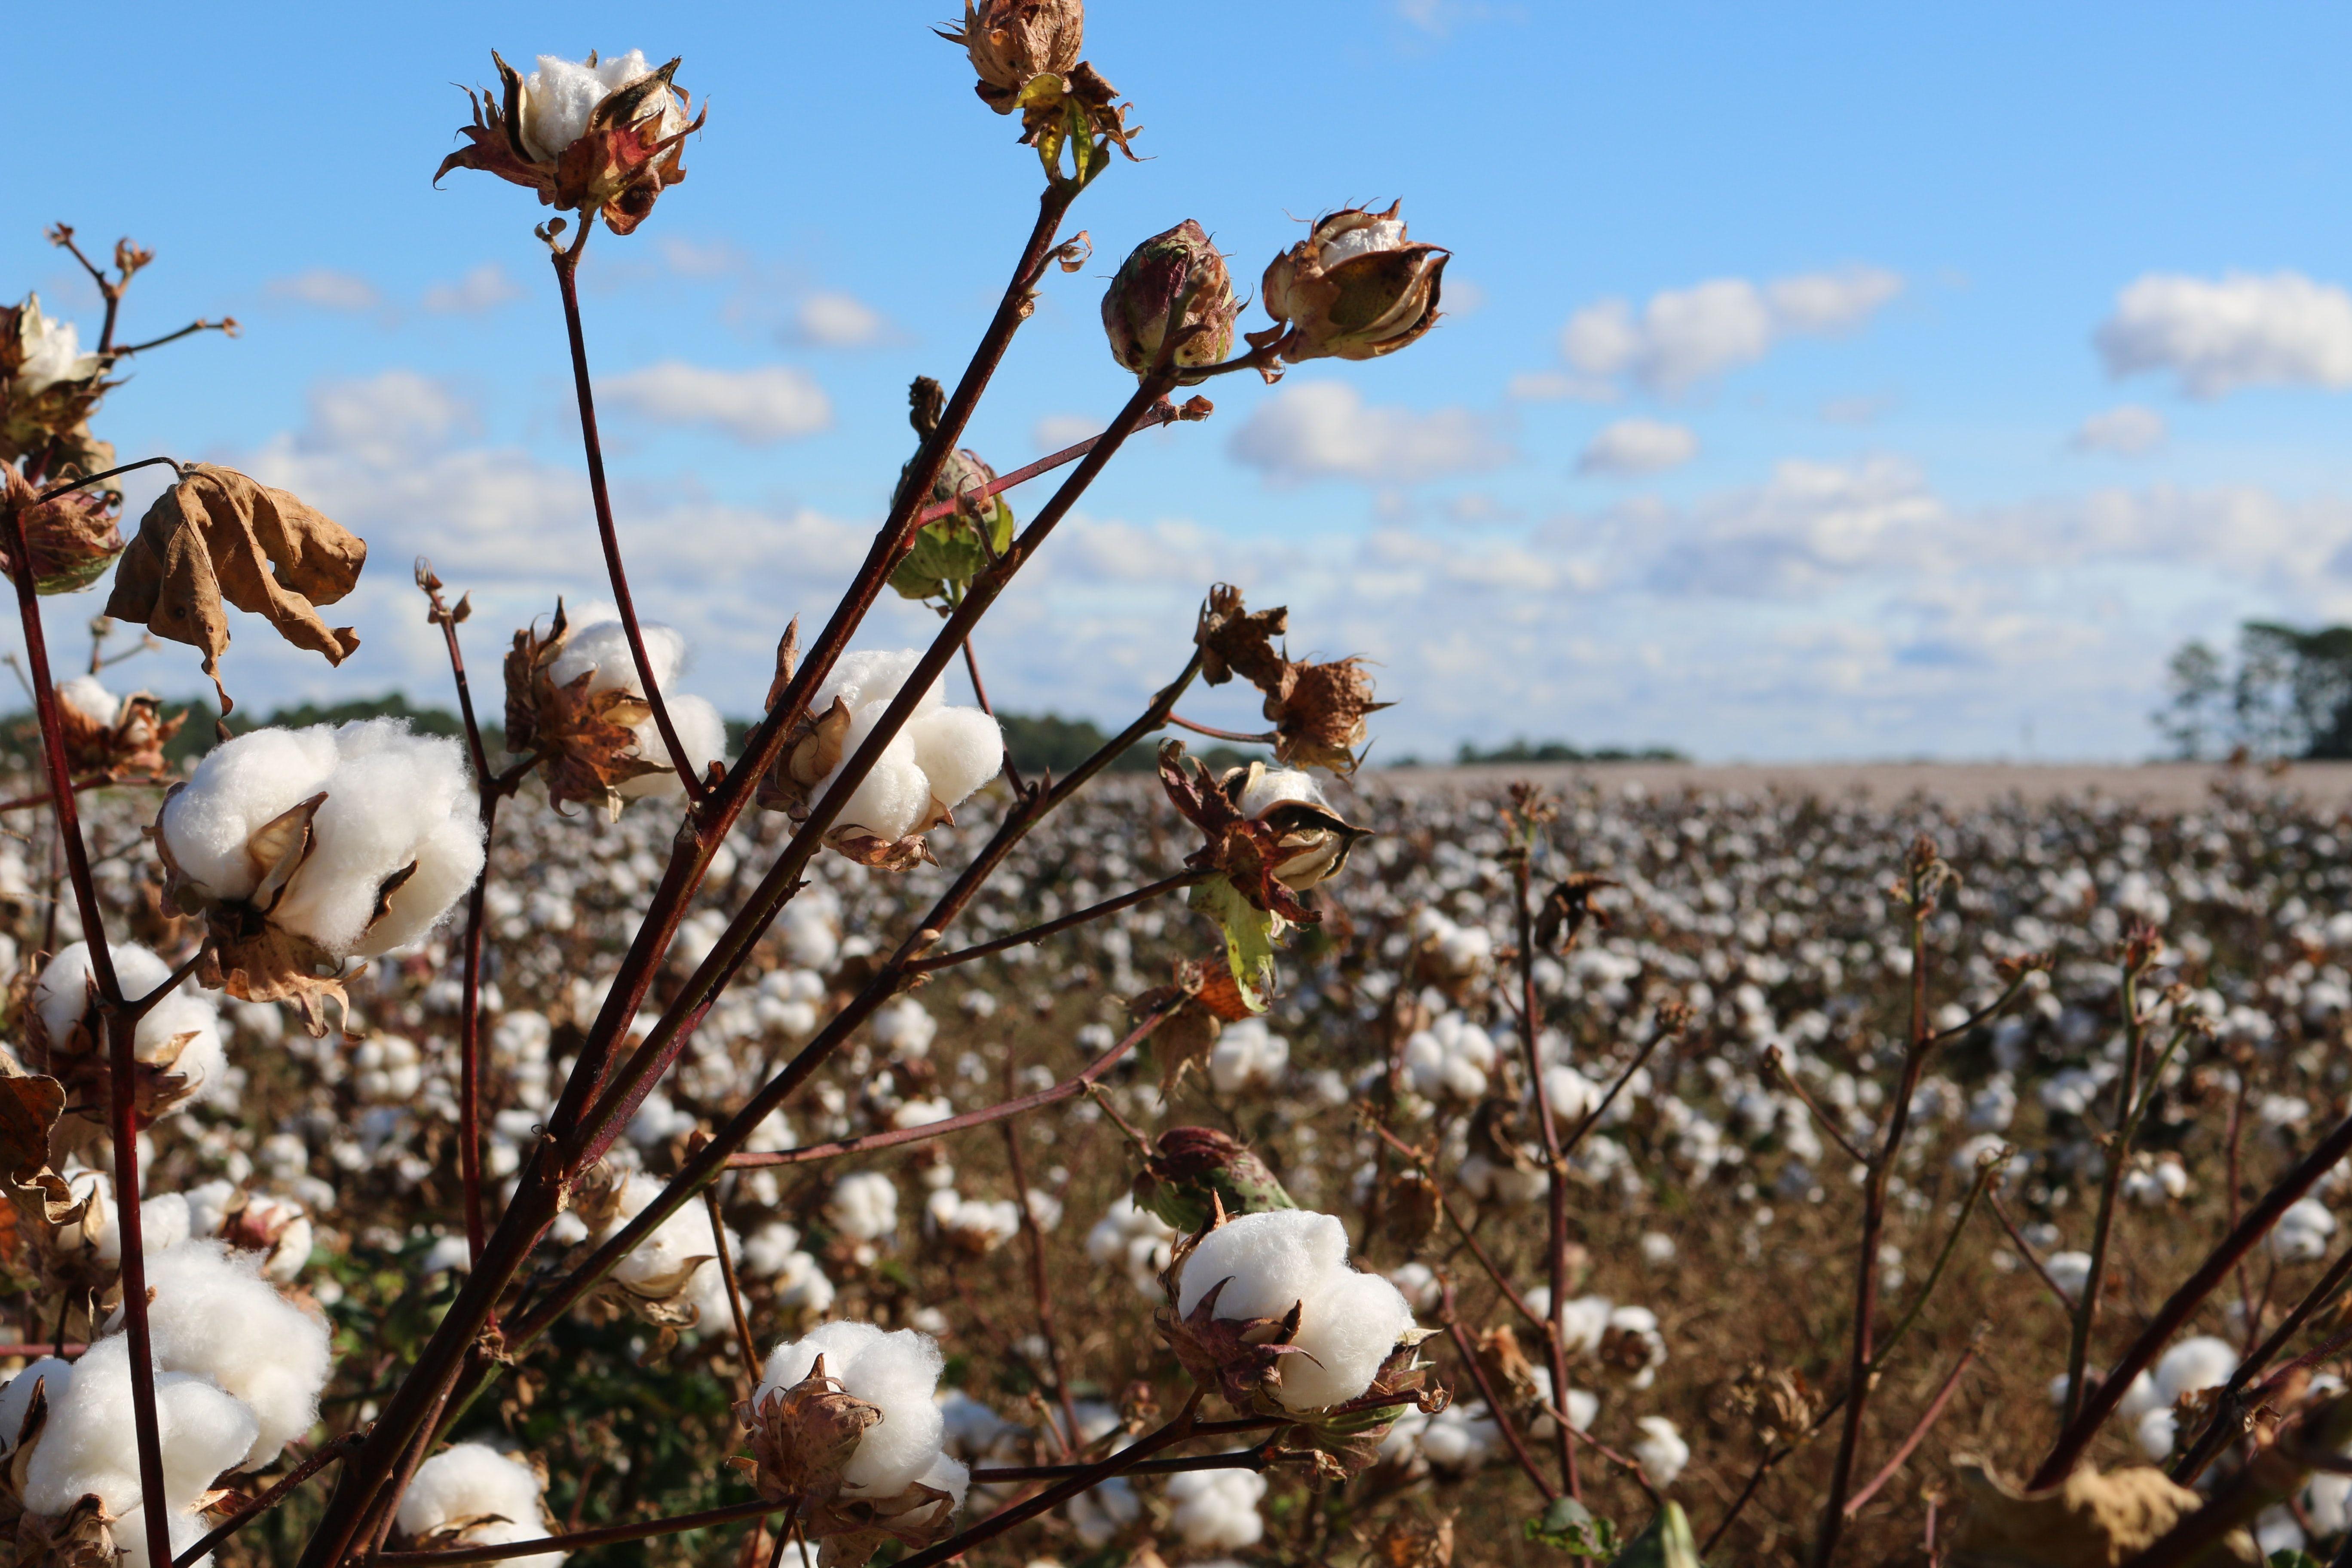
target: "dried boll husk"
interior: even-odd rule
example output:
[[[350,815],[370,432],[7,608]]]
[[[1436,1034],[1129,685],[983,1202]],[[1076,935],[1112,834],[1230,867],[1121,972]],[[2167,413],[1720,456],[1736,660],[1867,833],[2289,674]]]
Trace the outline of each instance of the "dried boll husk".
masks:
[[[1359,764],[1357,751],[1368,735],[1368,716],[1391,705],[1373,700],[1373,684],[1359,656],[1328,662],[1293,661],[1273,641],[1286,633],[1286,607],[1250,613],[1238,588],[1223,584],[1213,585],[1200,613],[1194,638],[1202,652],[1203,679],[1220,686],[1240,674],[1262,691],[1264,716],[1275,724],[1276,761],[1289,767],[1320,766],[1340,775],[1351,774]]]
[[[1079,64],[1084,26],[1084,0],[967,0],[961,26],[937,29],[940,36],[964,47],[977,75],[976,92],[996,112],[1006,115],[1018,107],[1023,89],[1040,75],[1065,76]]]
[[[66,456],[87,459],[87,420],[113,384],[103,380],[109,357],[80,350],[76,324],[44,313],[37,294],[29,294],[20,306],[0,306],[0,462],[14,463],[41,454],[46,471],[56,474],[68,465],[51,460],[60,445],[72,449]],[[92,473],[112,465],[109,461],[80,465]]]
[[[119,777],[163,773],[168,765],[163,751],[186,721],[187,710],[164,718],[160,697],[143,690],[118,699],[109,693],[94,676],[81,676],[63,683],[57,689],[60,721],[69,768],[79,777],[103,775]]]
[[[1350,208],[1318,219],[1308,237],[1277,257],[1265,270],[1262,289],[1263,302],[1278,325],[1248,335],[1255,345],[1273,344],[1279,358],[1293,363],[1324,356],[1362,361],[1393,353],[1423,336],[1436,322],[1443,270],[1451,253],[1436,246],[1409,241],[1398,203],[1383,212]]]
[[[1112,356],[1122,367],[1140,376],[1160,368],[1164,349],[1169,368],[1194,369],[1220,363],[1230,352],[1238,309],[1226,263],[1198,223],[1189,219],[1139,244],[1124,261],[1102,300],[1101,313]]]
[[[505,662],[507,750],[538,763],[554,805],[586,805],[614,821],[628,800],[677,794],[682,789],[644,692],[621,622],[612,619],[574,626],[560,599],[551,621],[543,635],[536,623],[517,631]],[[667,689],[685,658],[685,639],[672,628],[648,624],[640,628],[647,657],[690,764],[707,772],[709,763],[724,760],[725,723],[707,700]]]
[[[115,562],[124,549],[118,521],[119,496],[100,488],[83,487],[42,501],[37,491],[13,466],[0,465],[0,505],[16,513],[25,531],[37,594],[47,595],[77,592],[89,586]]]
[[[528,80],[493,51],[501,92],[467,93],[473,123],[458,128],[469,144],[444,159],[434,180],[457,168],[477,169],[536,191],[541,204],[601,217],[615,234],[629,234],[648,216],[663,190],[683,180],[682,142],[703,125],[708,107],[688,124],[689,98],[671,81],[680,60],[650,69],[639,50],[600,63],[595,53],[580,64],[544,55]]]

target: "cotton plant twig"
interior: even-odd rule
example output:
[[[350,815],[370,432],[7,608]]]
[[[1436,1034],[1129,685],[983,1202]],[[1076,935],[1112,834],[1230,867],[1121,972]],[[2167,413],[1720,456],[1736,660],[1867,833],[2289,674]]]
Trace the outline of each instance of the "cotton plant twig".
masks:
[[[2036,1251],[2022,1235],[2001,1204],[1997,1192],[1988,1192],[1988,1205],[2017,1252],[2056,1299],[2062,1309],[2071,1315],[2074,1310],[2074,1297],[2057,1283]]]
[[[926,973],[1043,941],[1055,934],[1107,917],[1168,892],[1178,890],[1206,880],[1213,872],[1190,868],[1072,913],[983,943],[913,962],[908,967],[911,973]]]
[[[358,1433],[350,1433],[321,1445],[287,1474],[226,1520],[202,1537],[173,1561],[173,1568],[192,1568],[255,1519],[278,1505],[299,1486],[326,1466],[344,1458],[358,1448],[362,1439]]]
[[[1243,744],[1272,744],[1278,737],[1276,731],[1251,732],[1238,731],[1205,725],[1171,713],[1169,721],[1173,726],[1214,739]]]
[[[1928,1024],[1927,925],[1944,879],[1951,874],[1931,842],[1923,836],[1913,844],[1900,892],[1909,919],[1911,955],[1907,1047],[1885,1129],[1874,1157],[1866,1164],[1843,1423],[1811,1557],[1815,1568],[1825,1568],[1833,1559],[1848,1516],[1844,1505],[1852,1484],[1876,1360],[1874,1333],[1880,1291],[1879,1250],[1885,1229],[1888,1183],[1907,1132],[1913,1099],[1935,1041]]]
[[[1121,1473],[1129,1477],[1231,1469],[1245,1469],[1260,1473],[1270,1466],[1271,1458],[1260,1447],[1212,1454],[1141,1461]],[[1060,1479],[1079,1473],[1089,1467],[1078,1464],[982,1468],[971,1470],[969,1478],[974,1486]]]
[[[2116,1201],[2140,1115],[2146,1105],[2140,1091],[2145,1049],[2145,1020],[2139,1013],[2137,997],[2140,979],[2157,954],[2155,931],[2143,927],[2127,936],[2122,969],[2120,996],[2125,1026],[2126,1071],[2116,1091],[2116,1131],[2109,1139],[2085,1280],[2072,1315],[2062,1423],[2071,1420],[2080,1405],[2090,1340],[2096,1324],[2100,1298],[2114,1227]]]
[[[1452,1203],[1426,1152],[1396,1138],[1384,1125],[1375,1122],[1372,1128],[1384,1143],[1412,1163],[1431,1183],[1443,1213],[1486,1273],[1520,1316],[1540,1335],[1549,1336],[1557,1333],[1557,1323],[1538,1315],[1478,1240],[1472,1226],[1464,1221]]]
[[[137,1134],[135,1029],[139,1019],[129,1011],[112,956],[79,815],[21,509],[5,509],[9,573],[16,589],[26,665],[29,668],[55,823],[83,931],[109,1053],[109,1127],[113,1147],[123,1309],[127,1335],[143,1528],[151,1563],[171,1561],[149,1321]]]
[[[761,1499],[718,1507],[695,1513],[605,1526],[568,1533],[499,1544],[411,1551],[389,1551],[379,1553],[374,1562],[388,1568],[455,1568],[461,1564],[489,1563],[546,1552],[566,1552],[718,1527],[786,1511],[788,1503]]]
[[[182,465],[175,459],[167,456],[156,456],[124,464],[48,486],[40,491],[38,500],[46,501],[84,487],[126,473],[152,466],[167,465],[173,468],[176,475],[182,471]]]
[[[728,1240],[716,1183],[705,1188],[702,1194],[709,1214],[715,1254],[728,1298],[731,1321],[743,1365],[747,1387],[755,1391],[760,1379],[761,1362],[744,1309],[742,1296]]]
[[[1854,1164],[1867,1167],[1870,1159],[1853,1144],[1832,1117],[1818,1103],[1789,1068],[1780,1047],[1776,1045],[1768,1047],[1762,1054],[1761,1064],[1766,1073],[1785,1087],[1812,1116],[1816,1124]]]
[[[2218,1394],[2205,1427],[2170,1472],[2177,1483],[2189,1485],[2224,1445],[2234,1437],[2248,1404],[2244,1396],[2248,1386],[2317,1312],[2336,1298],[2352,1274],[2352,1247],[2347,1247],[2296,1304],[2270,1337],[2242,1361]]]
[[[1024,1240],[1038,1335],[1044,1342],[1048,1371],[1066,1424],[1066,1453],[1077,1437],[1079,1423],[1056,1332],[1046,1266],[1045,1238],[1032,1208],[1018,1123],[1010,1117],[998,1122],[1006,1149],[1008,1167]],[[1008,1051],[1005,1065],[1005,1084],[1008,1100],[1015,1084],[1013,1057]]]
[[[1507,1405],[1498,1397],[1466,1330],[1458,1320],[1454,1309],[1454,1287],[1450,1280],[1444,1283],[1440,1319],[1517,1462],[1548,1505],[1561,1494],[1529,1451]]]
[[[1984,1331],[1980,1327],[1952,1367],[1915,1426],[1879,1472],[1848,1499],[1844,1506],[1848,1518],[1853,1516],[1899,1472],[1941,1415],[1958,1389],[1961,1377],[1979,1354]]]

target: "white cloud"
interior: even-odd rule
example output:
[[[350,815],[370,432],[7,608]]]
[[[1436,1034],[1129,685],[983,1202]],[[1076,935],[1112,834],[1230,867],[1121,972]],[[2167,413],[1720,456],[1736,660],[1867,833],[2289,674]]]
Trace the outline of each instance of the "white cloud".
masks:
[[[2111,375],[2172,371],[2188,395],[2207,399],[2254,385],[2352,387],[2352,293],[2290,270],[2264,276],[2232,272],[2217,280],[2178,275],[2147,274],[2121,290],[2113,314],[2098,328],[2094,341]]]
[[[444,384],[408,370],[392,370],[365,380],[324,383],[313,387],[308,396],[309,422],[298,440],[304,451],[342,453],[365,463],[392,468],[417,452],[434,450],[475,425],[474,409]]]
[[[1557,401],[1570,400],[1595,403],[1615,402],[1621,395],[1619,389],[1608,380],[1554,372],[1525,372],[1513,374],[1506,384],[1508,396],[1520,401]]]
[[[1718,279],[1653,295],[1638,312],[1624,299],[1605,299],[1577,311],[1562,331],[1561,353],[1570,365],[1589,378],[1627,378],[1653,392],[1675,393],[1763,358],[1777,342],[1790,336],[1829,334],[1855,329],[1898,295],[1904,285],[1900,275],[1877,267],[1855,266],[1839,270],[1784,277],[1761,285],[1741,278]]]
[[[811,435],[830,426],[832,415],[828,397],[812,377],[795,367],[771,365],[733,372],[693,365],[677,361],[665,361],[614,378],[603,389],[613,402],[656,423],[709,426],[747,445],[761,446]]]
[[[871,344],[884,334],[887,325],[884,317],[863,301],[846,292],[830,291],[812,294],[802,300],[796,310],[791,335],[797,341],[825,347],[845,348]]]
[[[1032,428],[1032,443],[1039,452],[1050,454],[1100,434],[1104,424],[1097,416],[1076,414],[1056,414],[1042,416]]]
[[[372,282],[359,275],[326,268],[315,268],[268,282],[266,289],[271,297],[322,310],[348,312],[362,312],[375,310],[383,303],[383,296]]]
[[[1496,432],[1494,416],[1458,407],[1423,411],[1367,405],[1352,384],[1320,382],[1286,387],[1258,405],[1229,445],[1234,458],[1279,482],[1336,478],[1371,483],[1411,484],[1447,475],[1488,469],[1509,460],[1514,454]]]
[[[1612,423],[1597,433],[1583,449],[1577,465],[1579,472],[1615,477],[1639,476],[1664,471],[1686,464],[1696,456],[1700,447],[1695,433],[1685,426],[1633,417]]]
[[[2088,416],[2074,433],[2070,445],[2077,452],[2102,453],[2118,456],[2139,456],[2153,452],[2164,446],[2169,431],[2162,413],[2144,405],[2126,405]]]
[[[740,248],[724,240],[702,242],[666,234],[656,240],[656,247],[664,262],[677,275],[697,279],[716,279],[743,270],[748,261]]]
[[[485,262],[472,268],[457,280],[436,284],[426,289],[421,301],[425,310],[436,313],[479,314],[523,297],[524,290],[498,262]]]

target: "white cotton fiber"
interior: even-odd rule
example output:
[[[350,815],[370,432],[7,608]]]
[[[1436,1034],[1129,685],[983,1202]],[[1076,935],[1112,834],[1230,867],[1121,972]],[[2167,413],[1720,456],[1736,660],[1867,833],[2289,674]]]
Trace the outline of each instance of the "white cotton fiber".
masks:
[[[717,1244],[704,1205],[690,1203],[680,1206],[637,1244],[614,1268],[614,1279],[624,1286],[652,1289],[667,1289],[692,1259],[702,1259],[685,1281],[684,1299],[698,1308],[698,1326],[713,1331],[724,1324],[730,1314],[722,1272],[716,1262]],[[629,1174],[620,1192],[617,1212],[596,1238],[600,1244],[614,1236],[661,1194],[666,1184],[644,1173]]]
[[[318,1422],[318,1398],[332,1368],[328,1327],[283,1297],[260,1276],[260,1255],[232,1251],[217,1240],[192,1239],[147,1256],[151,1332],[157,1368],[206,1377],[252,1408],[257,1426],[246,1463],[250,1468],[266,1464]],[[119,1329],[121,1313],[118,1308],[108,1329]]]
[[[551,1533],[542,1504],[543,1484],[531,1468],[480,1443],[455,1444],[420,1464],[399,1506],[395,1523],[412,1540],[469,1520],[487,1520],[462,1532],[465,1544],[489,1545],[538,1539]],[[504,1559],[510,1568],[553,1568],[564,1559],[562,1552]]]
[[[910,994],[895,999],[876,1010],[868,1024],[868,1031],[875,1042],[887,1051],[905,1058],[926,1057],[938,1030],[937,1021],[921,1003]]]
[[[151,1256],[187,1240],[191,1233],[190,1208],[186,1198],[177,1194],[146,1195],[142,1204],[142,1255]],[[100,1176],[93,1202],[102,1217],[95,1240],[97,1258],[118,1263],[122,1254],[118,1206],[110,1192],[111,1183]]]
[[[592,66],[551,56],[537,57],[537,68],[524,82],[521,133],[528,150],[540,160],[552,160],[586,131],[594,110],[613,90],[648,72],[649,67],[642,52],[634,48]],[[685,124],[681,105],[674,92],[663,99],[658,131],[665,137],[677,134]]]
[[[827,681],[819,688],[809,710],[818,715],[827,710],[836,697],[844,700],[853,712],[874,703],[885,703],[897,695],[921,658],[914,648],[892,651],[859,650],[845,653],[837,660]],[[944,679],[936,680],[919,702],[915,711],[917,718],[940,709],[944,700]]]
[[[54,1356],[43,1356],[34,1361],[0,1388],[0,1455],[13,1453],[37,1385],[42,1388],[51,1407],[64,1397],[73,1377],[72,1364]]]
[[[886,1333],[867,1322],[836,1321],[820,1325],[802,1340],[780,1344],[770,1355],[753,1401],[756,1408],[772,1394],[804,1381],[821,1353],[825,1373],[851,1394],[877,1407],[883,1418],[865,1430],[843,1475],[852,1492],[874,1498],[894,1497],[933,1471],[940,1455],[945,1422],[934,1396],[944,1362],[935,1340],[910,1329]]]
[[[876,1241],[897,1228],[897,1189],[887,1175],[877,1172],[861,1172],[842,1177],[833,1187],[829,1208],[834,1220],[843,1233],[859,1241]]]
[[[116,722],[121,711],[121,701],[93,675],[82,675],[58,684],[55,689],[58,700],[95,724],[110,727]]]
[[[1653,1486],[1662,1488],[1672,1485],[1690,1460],[1691,1450],[1673,1422],[1664,1417],[1654,1415],[1638,1418],[1635,1426],[1642,1435],[1632,1450],[1643,1473]]]
[[[932,798],[929,780],[919,765],[913,742],[903,730],[890,741],[837,815],[837,825],[859,829],[892,842],[912,833],[929,813]],[[878,703],[856,710],[843,743],[842,765],[845,765],[867,739],[886,708]],[[820,783],[816,793],[820,799],[842,773],[839,765]]]
[[[567,687],[583,674],[590,676],[587,690],[591,696],[616,689],[642,698],[645,690],[627,644],[625,629],[616,615],[577,626],[567,638],[562,651],[550,667],[550,678],[558,687]],[[664,625],[641,622],[640,632],[655,682],[666,694],[685,662],[686,642],[681,632]]]
[[[1242,1215],[1208,1233],[1185,1263],[1179,1283],[1178,1312],[1187,1316],[1213,1287],[1227,1280],[1216,1302],[1215,1317],[1231,1321],[1284,1317],[1295,1302],[1302,1308],[1299,1326],[1292,1341],[1303,1352],[1283,1357],[1277,1402],[1293,1410],[1315,1409],[1344,1402],[1364,1392],[1396,1342],[1412,1326],[1412,1310],[1396,1287],[1381,1276],[1359,1273],[1349,1265],[1346,1229],[1336,1216],[1302,1210],[1281,1210]]]
[[[1264,1535],[1264,1524],[1257,1507],[1268,1486],[1263,1475],[1244,1469],[1184,1471],[1171,1478],[1166,1492],[1172,1505],[1170,1522],[1189,1547],[1237,1550],[1255,1544]]]
[[[2223,1385],[2238,1366],[2239,1353],[2226,1342],[2213,1336],[2198,1336],[2174,1343],[2158,1360],[2153,1375],[2165,1406],[2170,1406],[2185,1394]]]
[[[420,939],[449,910],[483,864],[482,834],[474,788],[461,743],[453,738],[417,735],[401,720],[388,718],[297,731],[257,731],[216,748],[163,810],[160,832],[183,873],[216,899],[247,898],[265,870],[246,849],[253,832],[298,803],[323,791],[327,797],[311,822],[316,844],[278,902],[272,917],[282,927],[310,938],[336,956],[376,956]],[[370,927],[383,883],[413,864],[416,868],[389,898],[384,917]]]
[[[706,700],[690,694],[671,694],[665,689],[665,701],[688,764],[698,778],[707,777],[709,763],[725,760],[727,744],[725,721],[716,708]],[[665,764],[665,772],[644,774],[621,784],[617,792],[625,799],[654,798],[684,793],[675,771],[666,771],[672,760],[656,721],[649,716],[634,729],[638,756]]]
[[[977,708],[944,707],[912,720],[905,731],[913,743],[916,763],[929,778],[931,793],[943,807],[951,809],[998,773],[1003,765],[1004,742],[998,720]]]
[[[1246,784],[1237,806],[1244,816],[1255,818],[1274,805],[1289,803],[1305,803],[1328,810],[1328,801],[1312,775],[1301,770],[1265,769]]]
[[[919,1479],[919,1484],[948,1493],[950,1499],[950,1512],[961,1509],[970,1486],[970,1468],[959,1460],[942,1452],[934,1458],[929,1468]]]
[[[94,1493],[118,1516],[137,1508],[141,1498],[127,1339],[118,1334],[100,1341],[80,1358],[63,1394],[51,1400],[47,1423],[26,1468],[25,1500],[29,1510],[52,1516],[62,1513],[85,1493]],[[186,1510],[225,1470],[244,1466],[256,1432],[255,1417],[246,1405],[199,1376],[160,1371],[155,1379],[158,1427],[163,1451],[164,1500],[176,1510]]]
[[[197,1084],[218,1084],[225,1063],[225,1051],[214,1002],[184,984],[141,1018],[133,1033],[134,1055],[146,1063],[161,1060],[183,1034],[195,1037],[182,1047],[177,1070]],[[78,941],[59,951],[42,972],[32,998],[52,1050],[66,1049],[75,1025],[84,1020],[91,975],[89,943]],[[120,987],[127,999],[135,1000],[152,992],[171,976],[172,966],[151,950],[135,944],[109,944]],[[106,1048],[94,1016],[88,1023],[89,1047],[101,1052]]]

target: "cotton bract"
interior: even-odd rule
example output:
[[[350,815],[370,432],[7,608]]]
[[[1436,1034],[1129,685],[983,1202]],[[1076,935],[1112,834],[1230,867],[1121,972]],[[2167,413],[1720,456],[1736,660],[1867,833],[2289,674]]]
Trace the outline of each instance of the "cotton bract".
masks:
[[[702,777],[712,762],[726,758],[726,732],[724,720],[708,700],[673,690],[686,660],[687,646],[682,633],[658,623],[640,625],[647,662],[690,766]],[[584,674],[589,696],[618,689],[642,700],[646,695],[617,612],[583,623],[572,631],[547,673],[556,687],[567,687]],[[683,792],[675,770],[646,773],[619,783],[615,792],[625,799],[675,795]],[[650,714],[634,727],[636,755],[670,770],[671,756]],[[643,75],[643,58],[634,51],[613,67],[634,59]],[[600,608],[589,608],[583,616],[600,616]]]
[[[1210,1290],[1223,1284],[1213,1314],[1219,1320],[1282,1319],[1296,1303],[1301,1310],[1299,1326],[1289,1341],[1303,1352],[1282,1357],[1275,1399],[1286,1409],[1302,1412],[1338,1405],[1364,1393],[1398,1342],[1413,1327],[1412,1310],[1394,1284],[1379,1275],[1360,1273],[1349,1264],[1346,1226],[1337,1217],[1301,1209],[1244,1215],[1207,1233],[1186,1259],[1178,1283],[1177,1313],[1188,1317]]]
[[[324,795],[309,825],[314,839],[267,910],[272,924],[317,944],[330,958],[374,957],[421,939],[446,914],[482,868],[483,837],[472,779],[458,741],[414,733],[403,720],[388,718],[297,730],[267,729],[233,739],[209,753],[188,782],[166,799],[157,835],[185,895],[215,904],[253,900],[273,870],[283,871],[289,845],[260,831],[315,795]]]
[[[821,1355],[825,1374],[853,1396],[877,1407],[882,1418],[864,1430],[843,1472],[845,1494],[877,1499],[895,1497],[919,1482],[949,1491],[960,1502],[969,1476],[963,1466],[943,1455],[944,1419],[934,1397],[944,1361],[934,1340],[911,1329],[887,1333],[867,1322],[836,1321],[821,1324],[803,1339],[780,1344],[770,1356],[752,1402],[754,1409],[805,1380]]]
[[[539,1539],[553,1533],[543,1507],[544,1483],[530,1466],[479,1443],[460,1443],[436,1454],[419,1466],[397,1510],[396,1524],[412,1541],[462,1525],[444,1544],[488,1546]],[[552,1552],[502,1560],[517,1568],[555,1568],[566,1554]]]
[[[133,1031],[133,1055],[140,1063],[177,1082],[142,1084],[139,1102],[143,1115],[156,1115],[218,1090],[226,1068],[226,1051],[213,999],[184,984],[158,1002],[139,1021]],[[79,941],[62,949],[44,968],[31,997],[50,1057],[42,1066],[79,1089],[78,1077],[68,1058],[85,1059],[93,1071],[102,1072],[108,1048],[93,1004],[94,984],[89,943]],[[132,1000],[152,993],[170,980],[172,965],[142,945],[109,943],[109,951],[122,994]]]

